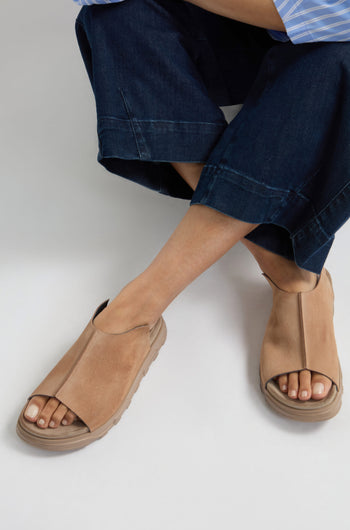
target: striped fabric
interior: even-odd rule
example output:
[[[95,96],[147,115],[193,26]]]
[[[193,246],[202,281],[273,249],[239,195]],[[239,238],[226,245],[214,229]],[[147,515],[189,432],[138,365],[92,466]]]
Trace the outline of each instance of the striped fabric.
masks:
[[[286,32],[273,30],[267,30],[270,36],[275,40],[284,42],[290,40],[293,44],[321,41],[350,41],[350,0],[273,0],[274,4],[280,15],[286,28]],[[72,0],[79,5],[107,4],[121,2],[124,0]]]
[[[285,25],[286,32],[282,32],[273,30],[267,30],[272,38],[283,41],[290,40],[295,44],[319,41],[350,41],[350,0],[273,0],[276,8]]]

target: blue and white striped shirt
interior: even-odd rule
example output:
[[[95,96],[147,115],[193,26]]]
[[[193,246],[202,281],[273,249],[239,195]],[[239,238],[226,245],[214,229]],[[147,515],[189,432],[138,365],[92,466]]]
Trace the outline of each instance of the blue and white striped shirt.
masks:
[[[283,41],[290,41],[295,44],[319,41],[350,41],[350,0],[273,0],[286,29],[286,32],[274,30],[267,30],[269,34],[274,40]],[[106,4],[119,2],[124,0],[72,0],[79,5]]]
[[[276,8],[286,28],[286,32],[282,32],[273,30],[267,30],[272,38],[284,41],[291,40],[294,44],[321,41],[350,41],[350,0],[273,0]]]

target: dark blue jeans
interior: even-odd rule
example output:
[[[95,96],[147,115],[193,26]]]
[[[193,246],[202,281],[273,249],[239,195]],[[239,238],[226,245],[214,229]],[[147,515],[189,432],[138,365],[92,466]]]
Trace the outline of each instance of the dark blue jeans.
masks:
[[[79,12],[75,26],[78,43],[95,97],[99,148],[97,159],[107,170],[166,195],[191,200],[190,204],[203,204],[242,221],[260,225],[245,237],[265,248],[296,262],[299,267],[320,273],[337,231],[350,217],[350,42],[320,42],[295,45],[291,43],[274,41],[264,29],[214,14],[181,0],[127,0],[117,4],[83,6]],[[197,188],[193,191],[171,165],[173,161],[205,163]],[[228,124],[220,106],[244,104],[237,116]]]

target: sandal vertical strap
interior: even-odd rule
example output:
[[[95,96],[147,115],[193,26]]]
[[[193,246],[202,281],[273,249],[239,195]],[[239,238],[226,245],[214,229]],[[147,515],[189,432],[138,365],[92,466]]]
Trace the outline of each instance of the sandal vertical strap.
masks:
[[[298,293],[290,293],[280,289],[266,274],[263,274],[272,288],[273,294],[273,303],[271,313],[267,325],[262,345],[260,360],[260,376],[262,385],[266,387],[267,382],[274,377],[287,373],[301,370],[305,367],[305,363],[303,329],[300,310],[300,301]]]
[[[338,391],[340,388],[340,369],[335,335],[333,319],[334,309],[334,295],[331,278],[329,272],[325,269],[323,269],[318,283],[314,290],[301,293],[301,307],[306,359],[306,367],[308,370],[318,372],[330,378],[336,384]]]

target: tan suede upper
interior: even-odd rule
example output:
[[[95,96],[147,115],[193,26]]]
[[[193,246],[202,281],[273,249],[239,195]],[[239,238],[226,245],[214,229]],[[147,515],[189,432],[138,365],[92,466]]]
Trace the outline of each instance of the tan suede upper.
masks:
[[[261,381],[264,387],[271,378],[283,374],[304,369],[321,373],[330,378],[340,389],[340,368],[333,324],[334,304],[334,295],[331,277],[327,270],[323,269],[316,287],[311,291],[295,293],[290,293],[279,288],[267,275],[263,273],[273,290],[273,305],[263,341],[260,364],[260,373]]]
[[[55,397],[75,413],[89,428],[92,433],[107,421],[120,406],[126,395],[151,347],[150,332],[149,326],[145,324],[119,334],[106,333],[94,326],[93,321],[95,317],[107,304],[107,299],[96,310],[93,316],[77,340],[51,371],[33,392],[28,399],[36,395],[43,395]]]

